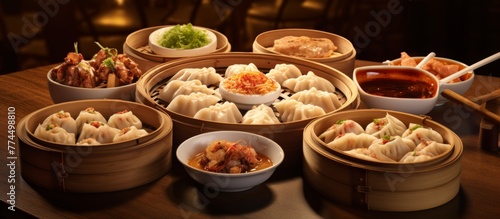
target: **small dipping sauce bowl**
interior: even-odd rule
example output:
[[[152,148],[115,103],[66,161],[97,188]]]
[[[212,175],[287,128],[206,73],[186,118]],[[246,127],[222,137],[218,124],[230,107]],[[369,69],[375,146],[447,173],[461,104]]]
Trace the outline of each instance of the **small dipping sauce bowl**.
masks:
[[[266,77],[265,74],[257,72],[243,72],[225,79],[219,83],[219,91],[223,99],[235,103],[239,109],[246,110],[252,109],[253,106],[256,105],[264,104],[269,106],[280,96],[281,92],[281,88],[280,84],[275,81],[271,79]],[[265,93],[259,94],[259,92],[248,92],[248,89],[253,89],[257,90],[257,86],[250,86],[240,85],[248,88],[242,90],[248,93],[234,91],[234,89],[228,88],[228,82],[237,80],[243,82],[250,82],[258,84],[264,80],[268,80],[266,85],[271,85],[272,83],[274,89],[269,91]],[[251,81],[257,74],[263,74],[258,76],[263,78],[256,78],[257,81]],[[248,77],[249,79],[245,80],[244,77]],[[236,79],[236,77],[240,77],[240,79]]]
[[[438,79],[432,74],[426,71],[412,67],[396,66],[367,66],[354,69],[353,79],[358,89],[362,101],[367,107],[400,111],[415,114],[425,114],[431,111],[435,105],[439,95],[439,88],[440,84]]]

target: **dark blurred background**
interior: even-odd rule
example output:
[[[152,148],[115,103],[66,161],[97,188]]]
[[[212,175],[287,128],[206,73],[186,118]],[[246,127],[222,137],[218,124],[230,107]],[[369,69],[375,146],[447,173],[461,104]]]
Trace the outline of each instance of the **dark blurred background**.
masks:
[[[161,25],[190,23],[215,29],[227,36],[232,47],[232,51],[251,51],[254,38],[260,33],[268,30],[291,27],[308,28],[328,31],[345,37],[351,41],[358,51],[357,58],[366,60],[381,61],[398,58],[403,50],[414,56],[424,56],[433,51],[439,56],[451,58],[469,64],[500,51],[500,0],[310,0],[137,0],[1,0],[0,38],[2,51],[0,65],[1,74],[49,64],[62,62],[67,53],[74,50],[73,42],[79,42],[79,50],[87,60],[100,49],[93,42],[98,41],[104,46],[117,48],[121,52],[127,35],[142,28]],[[475,71],[479,74],[500,76],[500,60]]]

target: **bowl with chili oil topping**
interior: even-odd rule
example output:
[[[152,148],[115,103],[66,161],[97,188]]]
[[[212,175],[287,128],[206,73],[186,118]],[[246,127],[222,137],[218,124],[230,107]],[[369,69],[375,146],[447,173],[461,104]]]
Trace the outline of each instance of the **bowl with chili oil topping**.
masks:
[[[400,111],[415,114],[425,114],[432,110],[436,103],[439,93],[439,88],[440,84],[437,78],[432,74],[424,70],[412,67],[396,66],[367,66],[354,69],[353,80],[357,87],[360,94],[361,100],[367,107]]]
[[[468,67],[468,65],[456,60],[451,59],[443,57],[435,57],[421,68],[432,73],[439,79],[441,79],[449,75]],[[440,86],[440,92],[446,89],[449,89],[461,95],[465,94],[469,89],[471,87],[475,77],[474,71],[471,71],[466,74],[447,83],[442,83]],[[412,66],[416,65],[422,61],[426,57],[422,56],[409,56],[405,53],[402,53],[401,58],[395,59],[386,64],[398,66]],[[436,103],[437,106],[441,105],[449,101],[449,100],[441,95],[440,94]]]
[[[197,135],[190,138],[181,143],[178,147],[176,153],[177,158],[182,163],[189,176],[202,185],[209,185],[213,189],[217,189],[224,192],[236,192],[248,190],[264,182],[271,177],[274,172],[284,159],[284,151],[277,143],[270,139],[261,135],[240,131],[215,131]]]
[[[270,105],[281,95],[281,87],[279,83],[268,77],[262,72],[241,72],[225,79],[219,84],[219,91],[223,99],[233,102],[241,109],[251,109],[255,105],[265,104],[266,105]]]

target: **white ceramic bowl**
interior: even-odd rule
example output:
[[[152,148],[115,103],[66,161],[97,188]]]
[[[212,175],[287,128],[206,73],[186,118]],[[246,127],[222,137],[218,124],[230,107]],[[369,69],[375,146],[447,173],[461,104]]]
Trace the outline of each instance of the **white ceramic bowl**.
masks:
[[[431,111],[435,105],[438,97],[440,86],[438,79],[433,74],[423,70],[412,67],[396,66],[389,66],[381,65],[379,66],[371,66],[359,67],[354,70],[353,76],[353,80],[357,87],[360,94],[361,100],[367,107],[399,111],[409,113],[420,115],[421,114],[425,114]],[[415,76],[419,75],[418,81],[424,81],[432,85],[433,91],[432,97],[428,98],[411,98],[389,97],[371,94],[362,89],[360,84],[369,79],[374,79],[376,78],[386,80],[393,78],[406,79],[416,79]],[[404,74],[382,73],[380,71],[388,69],[399,71],[408,71]],[[410,72],[415,75],[411,76]],[[362,72],[368,72],[366,74]]]
[[[76,87],[62,84],[51,79],[49,70],[47,77],[49,93],[54,103],[59,103],[77,100],[94,99],[118,99],[130,101],[135,101],[136,83],[116,87],[108,88],[90,88]]]
[[[226,90],[223,85],[227,79],[224,79],[219,86],[219,92],[224,100],[230,101],[236,104],[239,109],[246,110],[252,109],[253,106],[256,105],[264,104],[269,106],[280,96],[281,92],[281,87],[279,83],[275,82],[277,85],[277,89],[271,92],[267,93],[263,95],[250,95],[237,93]]]
[[[167,57],[185,57],[202,55],[210,53],[215,51],[217,46],[217,38],[215,34],[207,29],[201,27],[193,26],[193,28],[197,30],[201,30],[205,31],[210,39],[210,43],[202,47],[193,49],[173,49],[164,47],[158,44],[159,39],[161,39],[164,33],[176,26],[170,26],[168,27],[161,28],[152,32],[149,36],[149,45],[151,50],[155,53],[162,56]]]
[[[474,75],[475,75],[473,71],[470,71],[467,76],[468,77],[466,80],[459,82],[450,82],[445,84],[441,84],[439,93],[446,89],[449,89],[461,95],[463,95],[470,88],[472,84],[474,79]],[[441,61],[448,64],[455,64],[460,66],[459,69],[462,69],[469,66],[459,61],[458,61],[446,58],[438,57],[434,57],[434,59]],[[436,105],[441,105],[449,101],[448,99],[439,94],[438,101],[437,99]],[[398,59],[392,60],[391,63],[393,65],[400,65],[400,63],[401,59],[399,57]],[[421,56],[416,56],[418,57],[411,57],[414,58],[418,63],[425,57]]]
[[[212,189],[217,189],[223,192],[235,192],[248,190],[264,182],[271,177],[271,176],[284,159],[284,152],[278,144],[272,140],[263,136],[247,132],[237,131],[215,131],[194,136],[186,140],[178,146],[176,153],[177,158],[183,165],[188,174],[199,183]],[[272,166],[265,169],[247,173],[232,174],[226,173],[218,173],[201,170],[188,165],[188,161],[197,154],[205,150],[208,145],[215,140],[219,140],[238,141],[242,140],[248,143],[254,148],[256,152],[261,153],[269,157],[273,162]]]

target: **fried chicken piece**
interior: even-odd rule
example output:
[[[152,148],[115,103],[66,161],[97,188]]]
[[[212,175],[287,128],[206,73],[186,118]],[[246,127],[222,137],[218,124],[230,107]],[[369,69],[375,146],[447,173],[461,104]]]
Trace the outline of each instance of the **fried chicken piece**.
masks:
[[[287,55],[306,58],[325,58],[330,57],[337,48],[330,39],[324,38],[312,38],[305,36],[295,37],[297,36],[287,36],[276,40],[275,39],[273,48],[276,52]]]
[[[408,66],[413,67],[417,66],[417,65],[416,61],[405,52],[401,52],[401,66]]]

